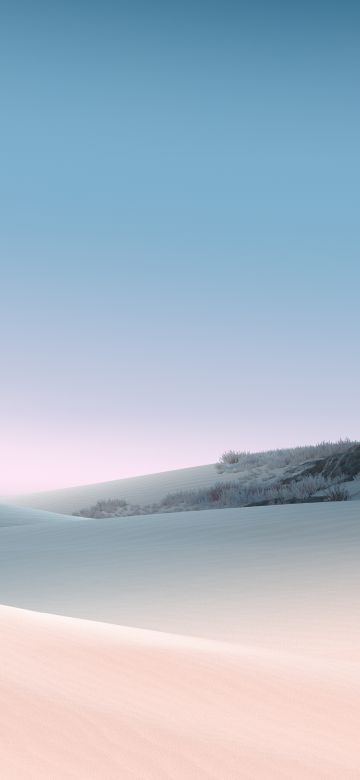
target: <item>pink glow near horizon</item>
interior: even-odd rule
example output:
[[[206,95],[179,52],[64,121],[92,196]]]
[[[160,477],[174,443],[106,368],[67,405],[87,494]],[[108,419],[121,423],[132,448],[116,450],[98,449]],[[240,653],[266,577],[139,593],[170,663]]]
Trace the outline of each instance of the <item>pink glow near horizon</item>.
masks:
[[[125,443],[117,436],[104,431],[91,436],[87,434],[67,436],[59,432],[53,437],[46,433],[24,437],[2,442],[2,457],[0,495],[14,495],[20,493],[33,492],[95,482],[101,482],[192,465],[200,465],[205,462],[201,452],[196,456],[191,456],[184,446],[177,446],[175,451],[171,452],[164,442],[140,441],[134,435],[132,443],[127,439]]]
[[[258,450],[316,442],[329,437],[324,434],[320,427],[315,436],[289,436],[285,430],[274,435],[270,430],[264,430],[261,435],[251,436],[249,430],[241,436],[239,431],[235,433],[225,426],[223,434],[220,423],[217,430],[209,432],[199,429],[196,436],[189,431],[157,429],[124,431],[122,436],[118,431],[96,430],[91,434],[87,431],[68,432],[58,430],[54,433],[38,430],[16,431],[3,435],[0,448],[1,462],[0,495],[5,496],[113,480],[134,476],[206,464],[215,462],[224,450],[232,448]],[[336,439],[348,433],[336,430],[330,438]]]

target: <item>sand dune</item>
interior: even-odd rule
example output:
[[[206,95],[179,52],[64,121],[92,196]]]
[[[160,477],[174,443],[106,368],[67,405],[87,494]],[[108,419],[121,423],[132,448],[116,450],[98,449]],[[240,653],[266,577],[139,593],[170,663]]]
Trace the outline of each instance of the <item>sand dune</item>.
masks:
[[[71,515],[81,510],[88,510],[100,500],[115,499],[125,500],[129,505],[140,507],[157,504],[168,494],[184,491],[206,489],[219,482],[235,481],[245,484],[258,483],[264,485],[273,483],[287,476],[285,467],[275,467],[268,464],[261,466],[253,466],[239,472],[226,470],[220,474],[213,463],[203,466],[181,469],[112,481],[24,495],[0,498],[0,503],[21,507],[32,508],[45,511]],[[343,484],[351,499],[360,499],[360,477]],[[297,470],[301,471],[304,467],[303,463]]]
[[[352,780],[360,777],[357,743],[360,718],[359,675],[360,623],[358,615],[360,580],[358,561],[360,530],[358,502],[267,507],[101,520],[89,520],[12,507],[0,507],[0,599],[6,606],[0,607],[0,777],[9,780],[187,780],[291,779]]]
[[[317,664],[301,656],[267,652],[215,642],[45,615],[1,607],[1,668],[0,687],[1,777],[11,780],[86,778],[166,780],[261,778],[356,778],[360,776],[357,715],[360,690],[359,671],[337,659]]]
[[[13,606],[124,625],[247,643],[265,641],[267,647],[273,635],[275,644],[286,629],[287,640],[296,646],[301,639],[303,624],[321,634],[324,621],[332,625],[336,641],[346,642],[360,590],[358,555],[360,543],[359,504],[352,502],[340,504],[319,504],[196,512],[105,520],[86,520],[23,509],[5,508],[0,509],[0,584],[1,602]]]
[[[11,497],[3,500],[8,503],[26,507],[31,507],[43,510],[62,513],[72,513],[93,505],[99,500],[117,498],[124,499],[129,503],[138,505],[149,504],[160,501],[166,494],[180,490],[188,490],[211,486],[219,480],[227,481],[230,477],[226,474],[219,475],[214,464],[174,470],[164,472],[114,480],[103,483],[98,483]]]

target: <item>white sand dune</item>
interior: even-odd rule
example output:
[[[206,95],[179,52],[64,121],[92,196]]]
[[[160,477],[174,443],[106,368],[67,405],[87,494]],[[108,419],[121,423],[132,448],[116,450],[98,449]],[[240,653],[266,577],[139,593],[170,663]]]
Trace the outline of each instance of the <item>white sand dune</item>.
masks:
[[[325,778],[359,778],[358,725],[360,682],[359,669],[335,659],[315,663],[301,656],[261,651],[214,642],[52,616],[1,607],[0,739],[1,743],[0,775],[7,780],[66,780],[70,778],[120,780],[184,780],[256,778]]]
[[[137,505],[151,504],[160,501],[166,494],[182,490],[188,490],[209,487],[218,481],[228,481],[229,477],[227,474],[219,475],[214,464],[187,468],[115,480],[103,483],[98,483],[11,497],[3,500],[13,505],[35,508],[48,511],[69,514],[91,506],[100,500],[117,498],[124,499],[129,503]]]
[[[239,481],[246,484],[257,482],[268,484],[275,482],[285,475],[285,467],[280,468],[267,464],[263,466],[253,466],[239,472],[226,471],[222,473],[218,472],[214,464],[180,469],[111,481],[103,483],[98,483],[5,498],[0,498],[0,502],[17,506],[29,507],[52,512],[69,514],[93,507],[99,500],[114,499],[124,499],[128,503],[139,507],[160,502],[167,494],[179,491],[196,490],[210,487],[218,482]],[[344,484],[351,498],[360,498],[360,478]]]
[[[7,606],[0,607],[0,778],[6,780],[196,780],[282,779],[354,780],[360,777],[360,760],[357,747],[360,719],[359,672],[360,626],[359,614],[360,578],[358,559],[360,542],[359,503],[320,504],[213,511],[102,520],[89,520],[12,507],[0,507],[0,601]]]
[[[0,511],[0,576],[1,603],[23,608],[150,629],[246,643],[275,641],[286,632],[288,641],[297,646],[301,638],[303,625],[321,633],[324,621],[333,625],[336,640],[346,642],[360,588],[358,557],[360,546],[359,503],[353,502],[195,512],[101,520],[81,519],[30,510],[3,507]]]

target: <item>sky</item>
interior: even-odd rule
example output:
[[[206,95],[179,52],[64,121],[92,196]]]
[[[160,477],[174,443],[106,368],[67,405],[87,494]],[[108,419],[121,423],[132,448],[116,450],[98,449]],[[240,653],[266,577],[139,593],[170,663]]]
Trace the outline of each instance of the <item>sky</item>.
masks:
[[[360,6],[354,2],[215,2],[208,0],[146,2],[5,0],[0,6],[0,292],[0,495],[41,490],[213,462],[227,449],[258,450],[346,437],[360,438],[360,345],[359,186],[360,178],[359,36]]]

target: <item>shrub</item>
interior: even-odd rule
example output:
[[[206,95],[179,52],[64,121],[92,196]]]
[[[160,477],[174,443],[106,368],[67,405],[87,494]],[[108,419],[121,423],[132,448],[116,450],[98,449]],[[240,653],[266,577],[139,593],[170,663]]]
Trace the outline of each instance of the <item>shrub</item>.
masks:
[[[349,500],[350,496],[348,490],[340,485],[335,485],[327,489],[326,493],[326,497],[328,501],[345,501]]]
[[[242,453],[232,450],[230,450],[223,453],[220,458],[220,463],[232,465],[233,464],[239,463],[240,460],[243,455],[247,455],[249,453]]]

